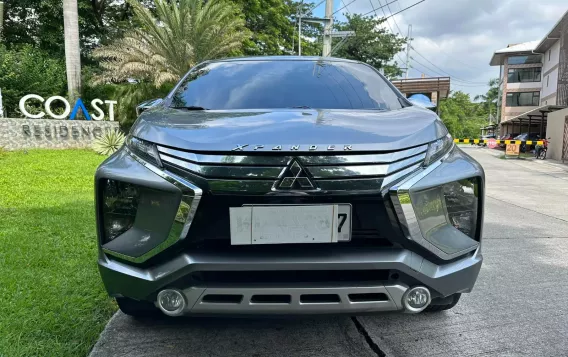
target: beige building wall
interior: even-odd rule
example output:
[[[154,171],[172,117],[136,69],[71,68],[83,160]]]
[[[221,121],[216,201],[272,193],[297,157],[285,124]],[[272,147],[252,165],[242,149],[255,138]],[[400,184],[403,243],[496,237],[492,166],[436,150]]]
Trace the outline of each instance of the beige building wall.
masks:
[[[550,158],[556,160],[561,160],[562,156],[564,129],[565,122],[568,117],[568,108],[562,110],[556,111],[548,114],[547,129],[546,138],[550,138],[550,143],[547,154],[547,158]]]

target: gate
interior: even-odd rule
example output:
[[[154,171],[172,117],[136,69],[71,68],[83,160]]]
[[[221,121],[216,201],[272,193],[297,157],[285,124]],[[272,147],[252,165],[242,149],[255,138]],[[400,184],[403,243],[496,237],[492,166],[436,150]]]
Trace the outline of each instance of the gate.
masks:
[[[565,118],[564,128],[563,139],[562,160],[563,164],[567,159],[568,161],[568,116],[566,117]]]

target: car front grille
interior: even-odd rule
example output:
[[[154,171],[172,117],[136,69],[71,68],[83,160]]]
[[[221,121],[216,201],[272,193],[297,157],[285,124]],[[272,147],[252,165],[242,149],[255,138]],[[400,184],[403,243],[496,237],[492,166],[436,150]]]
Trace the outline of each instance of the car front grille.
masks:
[[[265,194],[274,190],[274,185],[283,175],[288,165],[294,160],[301,163],[307,174],[319,190],[327,192],[341,192],[378,191],[419,168],[426,156],[427,144],[399,151],[363,153],[330,152],[320,153],[299,152],[295,156],[293,152],[284,153],[260,152],[236,152],[216,154],[193,152],[158,146],[160,158],[165,168],[170,171],[203,185],[212,193]]]

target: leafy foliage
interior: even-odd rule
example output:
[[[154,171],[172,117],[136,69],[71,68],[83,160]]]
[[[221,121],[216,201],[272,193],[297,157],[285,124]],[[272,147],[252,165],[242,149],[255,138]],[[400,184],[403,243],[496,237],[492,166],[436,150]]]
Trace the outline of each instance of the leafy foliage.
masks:
[[[469,94],[460,91],[450,92],[449,98],[441,101],[440,108],[440,116],[449,131],[454,138],[477,138],[480,134],[480,128],[488,124],[487,118],[487,113],[484,109],[482,104],[472,102]]]
[[[366,63],[378,69],[383,68],[385,75],[389,78],[400,76],[402,73],[396,61],[392,64],[390,64],[396,54],[401,51],[407,39],[398,36],[389,32],[380,25],[386,20],[380,18],[366,17],[356,14],[346,14],[347,21],[336,23],[333,27],[338,31],[355,31],[355,36],[349,37],[334,54],[334,56],[356,60]],[[338,43],[341,39],[335,39],[334,44]]]
[[[105,131],[102,136],[96,139],[93,145],[93,150],[99,154],[108,156],[112,154],[122,147],[125,141],[125,137],[123,133],[119,131],[111,130],[113,131]]]
[[[499,90],[499,78],[495,78],[488,81],[489,88],[488,92],[484,95],[476,95],[474,98],[475,101],[481,100],[483,108],[490,114],[496,115],[497,109],[497,105]]]
[[[251,36],[243,41],[243,53],[248,56],[271,55],[285,55],[297,53],[298,36],[297,27],[297,13],[305,14],[311,16],[314,4],[290,0],[232,0],[243,12],[246,27],[251,31]],[[321,34],[322,26],[302,22],[302,51],[304,55],[321,55],[321,43],[305,40],[309,38],[316,38]]]
[[[5,116],[19,116],[19,111],[18,107],[19,101],[23,96],[32,93],[37,94],[45,98],[55,95],[64,95],[66,91],[66,84],[65,63],[61,60],[50,57],[46,52],[39,50],[27,45],[19,49],[9,50],[0,45],[0,87],[2,90],[3,104],[5,112]]]
[[[106,71],[99,82],[122,82],[129,78],[148,81],[158,87],[166,83],[176,82],[192,67],[204,60],[218,58],[238,51],[248,33],[245,29],[243,19],[236,15],[236,7],[221,0],[212,0],[205,3],[201,0],[180,0],[178,5],[176,2],[169,3],[165,0],[154,0],[156,17],[137,0],[127,0],[133,9],[138,26],[110,45],[99,48],[94,52],[94,57],[103,60],[101,64]]]
[[[63,2],[59,0],[15,0],[5,2],[4,43],[10,48],[15,48],[25,44],[32,45],[52,55],[64,56]],[[108,43],[112,39],[118,36],[131,26],[130,19],[132,15],[130,6],[124,1],[102,0],[78,0],[79,23],[81,40],[81,48],[85,55],[100,44]],[[143,0],[146,6],[149,0]]]

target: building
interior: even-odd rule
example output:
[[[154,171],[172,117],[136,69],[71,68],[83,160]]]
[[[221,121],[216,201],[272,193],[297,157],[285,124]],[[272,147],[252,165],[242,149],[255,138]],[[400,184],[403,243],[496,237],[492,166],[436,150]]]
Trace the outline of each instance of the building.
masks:
[[[547,133],[549,113],[568,107],[568,10],[552,28],[543,39],[524,43],[509,45],[505,48],[495,51],[490,62],[490,66],[500,66],[500,92],[498,104],[500,134],[514,133],[515,134],[526,133],[549,137]],[[552,152],[564,152],[562,145],[568,145],[568,136],[563,141],[552,144],[560,145],[560,149],[556,148]],[[560,124],[553,126],[558,128]]]
[[[421,78],[413,78],[393,80],[391,81],[407,98],[415,94],[422,94],[428,97],[429,100],[436,105],[436,110],[439,111],[439,102],[442,100],[447,98],[450,90],[450,77],[423,77]]]

